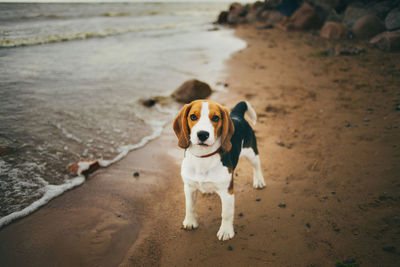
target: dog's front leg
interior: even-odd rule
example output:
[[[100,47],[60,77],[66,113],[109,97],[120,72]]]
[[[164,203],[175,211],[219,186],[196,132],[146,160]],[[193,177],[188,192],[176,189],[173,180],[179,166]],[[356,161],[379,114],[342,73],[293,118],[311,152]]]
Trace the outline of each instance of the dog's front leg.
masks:
[[[189,230],[198,228],[197,215],[195,211],[195,204],[197,196],[197,189],[192,187],[189,185],[185,184],[184,186],[184,190],[186,201],[186,214],[185,218],[183,222],[183,228]]]
[[[228,240],[234,237],[233,221],[234,217],[234,195],[229,193],[228,191],[223,191],[225,192],[218,192],[219,197],[220,195],[222,206],[222,219],[220,228],[217,234],[218,239],[223,241]]]

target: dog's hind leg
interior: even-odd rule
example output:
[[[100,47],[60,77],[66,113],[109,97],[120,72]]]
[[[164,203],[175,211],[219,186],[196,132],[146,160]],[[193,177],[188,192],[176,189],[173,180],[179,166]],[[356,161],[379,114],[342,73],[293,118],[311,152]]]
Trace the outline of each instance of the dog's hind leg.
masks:
[[[241,156],[244,156],[251,164],[253,168],[253,187],[257,189],[261,189],[265,187],[266,185],[262,172],[260,160],[259,155],[255,152],[258,150],[254,150],[251,146],[250,148],[243,148],[241,152]]]

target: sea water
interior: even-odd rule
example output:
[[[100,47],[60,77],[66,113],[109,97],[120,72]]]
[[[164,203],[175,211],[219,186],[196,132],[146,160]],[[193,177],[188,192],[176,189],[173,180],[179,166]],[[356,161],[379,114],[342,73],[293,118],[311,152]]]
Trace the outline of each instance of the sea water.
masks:
[[[0,4],[0,218],[0,227],[16,218],[26,215],[66,190],[83,183],[84,179],[68,172],[66,167],[80,159],[101,159],[104,167],[125,156],[128,151],[142,146],[160,134],[163,126],[176,114],[179,106],[172,104],[157,105],[151,108],[141,106],[141,100],[151,97],[168,96],[181,84],[188,79],[196,78],[208,83],[215,89],[218,82],[224,79],[223,63],[233,52],[244,48],[245,43],[233,36],[232,30],[216,27],[212,24],[220,11],[227,8],[228,3],[112,3],[26,4],[6,3]]]

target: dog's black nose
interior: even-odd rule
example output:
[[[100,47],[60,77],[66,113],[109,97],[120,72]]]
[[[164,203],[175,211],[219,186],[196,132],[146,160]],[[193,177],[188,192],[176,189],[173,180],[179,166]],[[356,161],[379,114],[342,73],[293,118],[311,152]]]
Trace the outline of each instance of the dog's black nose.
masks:
[[[205,131],[199,131],[197,134],[198,137],[200,141],[204,142],[204,141],[208,139],[209,135],[209,132]]]

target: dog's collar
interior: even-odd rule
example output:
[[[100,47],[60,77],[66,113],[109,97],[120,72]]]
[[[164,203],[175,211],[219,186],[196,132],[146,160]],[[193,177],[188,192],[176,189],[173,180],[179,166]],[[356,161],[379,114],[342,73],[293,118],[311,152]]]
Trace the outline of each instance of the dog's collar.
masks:
[[[218,153],[219,151],[220,153],[221,147],[218,148],[218,149],[211,153],[204,155],[198,156],[192,153],[191,154],[199,158],[206,158],[214,155]],[[186,151],[185,149],[185,153],[186,155]]]
[[[201,158],[206,158],[214,155],[220,151],[221,147],[220,146],[217,150],[209,154],[204,155],[200,156],[197,156]]]

